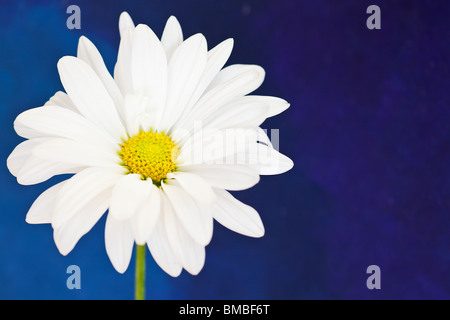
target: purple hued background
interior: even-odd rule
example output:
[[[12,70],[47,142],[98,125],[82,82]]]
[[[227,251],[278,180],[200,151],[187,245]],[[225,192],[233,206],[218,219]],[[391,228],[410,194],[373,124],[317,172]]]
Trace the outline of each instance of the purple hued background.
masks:
[[[229,63],[259,64],[266,69],[266,81],[255,93],[282,97],[292,104],[286,112],[265,122],[263,128],[280,130],[280,151],[294,159],[295,167],[283,176],[263,176],[258,186],[234,195],[258,210],[266,227],[266,235],[260,239],[247,238],[215,224],[215,235],[207,248],[205,268],[195,277],[183,272],[179,278],[171,278],[147,255],[147,291],[149,299],[450,299],[450,63],[450,5],[448,1],[273,0],[131,1],[2,1],[0,7],[0,126],[1,130],[0,203],[0,299],[133,299],[134,259],[125,275],[118,274],[113,268],[104,249],[104,216],[67,257],[60,255],[55,246],[50,225],[30,225],[25,222],[26,212],[36,197],[61,177],[35,186],[20,186],[6,168],[6,157],[21,140],[13,131],[13,121],[21,111],[42,105],[55,91],[62,89],[56,67],[57,60],[64,55],[76,55],[77,39],[84,34],[97,45],[109,69],[113,70],[119,41],[118,18],[121,11],[128,11],[136,23],[146,23],[160,36],[168,16],[174,15],[179,19],[186,37],[201,32],[206,36],[210,47],[229,37],[235,38],[235,47]],[[66,9],[71,3],[81,7],[81,30],[68,30]],[[371,3],[381,7],[381,30],[368,30],[366,9]],[[381,290],[368,290],[366,268],[373,263],[381,268]],[[73,264],[81,267],[81,290],[67,290],[67,267]]]

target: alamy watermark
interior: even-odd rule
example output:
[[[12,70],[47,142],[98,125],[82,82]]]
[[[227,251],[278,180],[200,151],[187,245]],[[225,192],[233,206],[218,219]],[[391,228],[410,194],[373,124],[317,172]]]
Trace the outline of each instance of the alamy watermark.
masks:
[[[66,25],[69,30],[77,29],[81,29],[81,11],[79,6],[75,5],[71,5],[67,7],[66,13],[71,15],[67,18],[66,23]]]
[[[371,275],[367,278],[366,285],[369,290],[377,289],[381,289],[381,270],[379,266],[377,265],[371,265],[367,267],[366,273]]]
[[[371,15],[367,18],[366,25],[369,30],[377,29],[381,29],[381,10],[379,6],[375,5],[371,5],[367,8],[366,13]]]
[[[77,289],[81,289],[81,270],[79,266],[75,265],[71,265],[67,267],[66,273],[71,275],[67,278],[66,283],[66,285],[69,290]]]
[[[173,150],[173,160],[186,165],[202,163],[208,165],[226,164],[247,165],[253,165],[262,168],[266,166],[273,167],[282,166],[283,157],[279,152],[279,129],[272,129],[268,130],[259,128],[236,128],[218,129],[202,125],[201,120],[193,124],[192,130],[187,130],[180,128],[175,129],[171,135],[172,140],[181,148]]]

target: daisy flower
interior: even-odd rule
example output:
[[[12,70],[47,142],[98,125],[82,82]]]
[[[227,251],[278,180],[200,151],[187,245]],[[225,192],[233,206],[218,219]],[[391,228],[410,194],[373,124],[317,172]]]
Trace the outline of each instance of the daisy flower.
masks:
[[[68,255],[83,235],[89,231],[108,210],[105,228],[106,251],[115,269],[122,274],[127,270],[135,243],[139,246],[146,245],[157,263],[167,274],[177,277],[183,269],[194,275],[199,273],[205,262],[205,248],[213,235],[213,220],[234,231],[250,237],[261,237],[264,233],[263,224],[256,210],[236,199],[229,191],[245,190],[257,184],[261,175],[282,173],[292,168],[293,162],[274,148],[260,125],[265,119],[286,110],[290,104],[277,97],[248,95],[262,84],[265,73],[261,67],[254,65],[231,65],[223,68],[232,51],[233,40],[229,38],[208,51],[205,36],[197,34],[184,40],[181,27],[175,17],[169,17],[160,40],[147,25],[136,25],[125,11],[120,17],[119,26],[121,39],[113,76],[109,73],[97,48],[84,36],[79,39],[77,57],[67,56],[60,59],[57,65],[64,92],[58,92],[43,106],[27,110],[15,118],[14,127],[18,135],[26,139],[15,148],[7,160],[8,169],[22,185],[37,184],[59,174],[74,174],[67,179],[49,188],[36,199],[27,213],[26,222],[33,224],[50,223],[53,228],[54,240],[61,254]]]

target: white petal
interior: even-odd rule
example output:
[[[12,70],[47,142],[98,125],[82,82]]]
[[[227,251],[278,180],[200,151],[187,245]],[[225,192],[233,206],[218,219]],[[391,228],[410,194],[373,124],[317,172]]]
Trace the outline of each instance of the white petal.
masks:
[[[93,208],[101,209],[106,202],[105,210],[109,205],[112,189],[117,180],[123,175],[117,171],[109,169],[91,167],[83,170],[69,179],[61,189],[57,198],[55,206],[55,212],[52,221],[53,228],[59,228],[65,225],[74,217],[78,215],[84,215],[85,211],[89,211]],[[100,206],[100,201],[102,205]]]
[[[56,175],[77,173],[85,167],[79,164],[73,163],[66,163],[50,160],[44,160],[37,157],[33,155],[30,155],[22,166],[17,174],[17,180],[19,184],[26,185],[31,185],[35,184],[40,183],[47,180]]]
[[[186,117],[192,110],[195,105],[210,83],[224,65],[228,59],[231,53],[233,46],[234,41],[231,38],[224,41],[212,49],[208,53],[208,57],[205,69],[197,85],[188,102],[186,107],[183,112],[183,114],[179,117],[178,121],[180,121]]]
[[[125,131],[121,122],[114,102],[102,82],[97,75],[88,64],[80,59],[73,57],[67,56],[60,59],[58,63],[58,68],[62,84],[71,99],[81,114],[102,128],[107,132],[117,139],[125,136]]]
[[[35,138],[37,139],[26,140],[17,145],[7,159],[7,168],[13,175],[17,177],[18,173],[25,163],[31,154],[33,148],[40,143],[47,140],[44,138]]]
[[[184,190],[180,186],[168,184],[160,183],[163,189],[175,211],[176,215],[188,233],[200,244],[206,246],[211,240],[213,229],[213,222],[211,214],[209,210],[209,206],[203,204],[195,200]]]
[[[173,277],[179,276],[182,270],[182,267],[175,256],[171,247],[169,241],[165,228],[163,215],[160,216],[154,229],[149,237],[147,241],[147,245],[153,257],[158,265],[167,273]]]
[[[265,76],[265,72],[260,66],[254,65],[237,64],[233,64],[221,70],[213,80],[207,89],[207,91],[223,85],[231,80],[236,80],[236,78],[240,76],[249,72],[257,72],[257,77],[251,82],[247,83],[246,87],[244,89],[245,95],[257,89],[261,85],[263,81]]]
[[[220,71],[213,83],[217,83],[214,85],[210,85],[206,92],[199,100],[194,107],[191,113],[187,116],[185,120],[179,122],[179,127],[187,129],[191,128],[196,121],[202,121],[208,116],[227,103],[243,96],[255,90],[260,86],[264,79],[265,72],[261,67],[254,65],[232,65]],[[220,77],[221,81],[216,81],[217,77]]]
[[[130,94],[134,92],[132,80],[131,62],[133,38],[134,28],[126,28],[121,34],[121,38],[118,53],[117,61],[114,70],[114,78],[123,95]],[[122,116],[123,113],[123,108],[118,110]]]
[[[273,149],[267,148],[270,150],[268,155],[270,160],[265,162],[257,168],[259,175],[272,175],[281,174],[286,172],[292,169],[294,165],[293,161],[288,157]],[[264,163],[269,163],[267,164]]]
[[[59,91],[58,91],[43,105],[46,106],[57,106],[69,109],[70,110],[78,113],[78,111],[76,107],[65,92]]]
[[[148,185],[150,185],[150,193],[142,202],[141,206],[137,210],[136,214],[132,218],[132,224],[133,232],[135,240],[138,245],[144,245],[152,232],[159,217],[161,209],[161,193],[160,189],[153,184],[149,182]]]
[[[212,206],[213,217],[221,224],[227,228],[238,233],[251,237],[262,237],[265,233],[263,224],[259,215],[256,210],[234,198],[229,192],[219,189],[215,189],[217,196],[217,200]]]
[[[131,136],[136,135],[141,129],[147,132],[154,122],[158,112],[157,108],[152,107],[150,100],[147,96],[141,96],[129,94],[125,97],[124,106],[124,116],[123,118],[127,129],[127,133]]]
[[[14,120],[14,127],[18,135],[29,139],[39,137],[60,137],[69,139],[80,142],[84,144],[93,145],[97,147],[117,147],[117,142],[81,115],[65,108],[54,106],[47,106],[30,109],[22,113]]]
[[[234,128],[248,128],[257,127],[268,117],[269,106],[266,104],[258,102],[250,102],[240,99],[227,104],[226,104],[213,113],[204,120],[204,127],[207,128],[221,129]]]
[[[208,203],[212,203],[215,199],[215,195],[210,185],[203,179],[199,176],[195,174],[186,172],[175,172],[173,173],[169,173],[167,176],[176,180],[185,191],[189,193],[192,197],[201,202]]]
[[[120,157],[111,150],[106,150],[89,145],[85,145],[75,141],[59,138],[53,138],[41,143],[33,148],[32,155],[38,159],[45,160],[49,162],[66,164],[77,166],[88,166],[111,167],[118,167],[120,162]]]
[[[88,199],[82,198],[76,205],[76,207],[72,207],[73,199],[71,199],[65,203],[66,208],[71,206],[65,213],[71,213],[65,221],[60,226],[54,227],[54,239],[57,247],[61,254],[66,255],[71,251],[82,236],[88,232],[97,222],[105,212],[107,209],[110,201],[111,189],[106,189],[96,190],[93,197],[90,194]],[[55,211],[55,215],[61,212],[61,203],[58,204],[58,200],[67,195],[66,190],[70,182],[70,179],[61,189],[56,201]],[[72,193],[75,199],[76,197],[84,192],[78,192],[76,195]],[[84,186],[79,186],[80,189]]]
[[[281,113],[287,109],[289,108],[290,104],[286,101],[283,99],[277,97],[269,96],[265,96],[249,95],[242,98],[244,99],[248,102],[252,102],[265,104],[269,106],[268,118],[269,117],[271,117]]]
[[[132,81],[131,70],[131,57],[133,33],[135,29],[135,26],[131,18],[127,12],[122,12],[119,19],[119,29],[121,38],[118,53],[117,61],[114,70],[114,78],[123,96],[125,96],[134,92]],[[118,109],[120,116],[124,118],[126,107],[122,104]]]
[[[256,129],[257,137],[257,141],[267,145],[268,146],[273,148],[273,145],[267,134],[267,130],[259,127],[257,128]]]
[[[196,103],[199,98],[204,92],[211,82],[222,68],[224,66],[230,55],[234,44],[234,40],[230,38],[222,42],[208,52],[208,57],[206,67],[201,79],[195,91],[190,100],[190,106]]]
[[[271,175],[280,174],[289,171],[294,165],[292,160],[271,147],[260,143],[256,143],[251,146],[246,151],[241,154],[236,155],[239,160],[244,162],[252,167],[257,170],[260,175]]]
[[[207,65],[202,81],[202,85],[205,85],[204,90],[208,87],[219,72],[223,67],[230,56],[234,45],[234,40],[231,38],[225,40],[212,49],[208,53],[208,61]]]
[[[58,195],[60,190],[66,181],[62,181],[46,190],[34,201],[27,214],[26,218],[26,222],[32,224],[36,224],[51,223],[54,210],[55,206],[56,199]]]
[[[110,209],[109,210],[109,214],[117,220],[125,220],[135,215],[143,204],[153,191],[153,184],[151,180],[141,180],[141,175],[137,174],[128,174],[122,176],[117,182],[112,192]]]
[[[117,272],[124,273],[127,269],[132,255],[134,240],[132,230],[129,221],[116,220],[109,214],[108,214],[105,227],[105,241],[106,251],[111,262]]]
[[[161,43],[166,53],[167,61],[171,61],[170,60],[173,54],[177,48],[183,41],[183,36],[182,29],[177,19],[172,15],[167,21],[161,39]]]
[[[185,172],[191,172],[200,176],[208,182],[211,186],[231,190],[242,190],[250,188],[259,182],[259,175],[256,170],[247,165],[227,164],[200,164],[198,165],[192,165],[180,166],[181,170]]]
[[[119,18],[119,28],[120,36],[123,37],[125,33],[126,33],[131,30],[131,31],[134,30],[134,26],[135,27],[131,17],[130,16],[127,12],[122,12]]]
[[[205,250],[204,245],[198,243],[193,238],[185,229],[182,224],[179,222],[174,211],[166,197],[163,197],[164,205],[164,213],[166,230],[168,239],[175,256],[185,269],[191,274],[196,275],[200,272],[203,267],[205,260]]]
[[[140,24],[136,28],[134,32],[132,45],[131,60],[132,81],[135,94],[148,96],[151,100],[151,104],[157,107],[161,107],[165,104],[167,85],[167,62],[164,50],[159,40],[152,30],[148,26]]]
[[[182,113],[198,84],[205,69],[207,58],[207,45],[206,40],[202,34],[197,34],[185,40],[175,51],[168,66],[168,93],[166,105],[162,115],[162,129],[168,131]]]
[[[83,36],[81,36],[79,40],[77,56],[80,59],[89,64],[92,69],[103,83],[113,101],[116,106],[120,106],[122,102],[123,97],[121,92],[118,87],[116,83],[107,69],[101,55],[95,46],[90,40]]]

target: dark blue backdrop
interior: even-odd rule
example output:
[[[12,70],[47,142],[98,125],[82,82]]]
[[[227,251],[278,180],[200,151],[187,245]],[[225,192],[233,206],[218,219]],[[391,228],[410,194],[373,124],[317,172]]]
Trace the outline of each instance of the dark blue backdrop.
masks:
[[[149,299],[450,299],[449,120],[449,56],[450,7],[448,1],[265,0],[139,1],[2,1],[0,5],[0,126],[1,130],[0,167],[0,299],[133,299],[134,261],[124,275],[118,274],[109,263],[104,246],[104,218],[85,236],[68,256],[62,257],[54,246],[50,225],[29,225],[24,221],[27,210],[35,198],[59,178],[36,186],[20,186],[6,169],[6,157],[21,140],[13,130],[12,122],[21,111],[41,105],[56,91],[62,89],[55,65],[63,55],[76,55],[78,36],[85,35],[97,45],[109,69],[114,65],[119,41],[118,18],[121,11],[127,10],[136,22],[148,24],[159,36],[169,15],[177,15],[186,36],[202,31],[211,47],[228,37],[235,38],[235,48],[229,63],[252,63],[262,65],[267,72],[266,81],[256,93],[283,97],[291,103],[291,109],[265,123],[263,128],[280,128],[280,150],[294,160],[296,167],[282,176],[263,177],[260,183],[250,190],[237,193],[237,197],[260,211],[267,233],[262,239],[246,238],[215,224],[215,234],[207,250],[205,267],[196,278],[184,272],[179,278],[172,278],[164,273],[148,255],[147,291]],[[372,3],[381,7],[382,30],[366,29],[366,9]],[[366,289],[366,268],[373,263],[381,267],[381,290]],[[81,290],[68,290],[66,269],[71,263],[81,267]],[[81,7],[81,30],[68,30],[66,9],[72,3]]]

